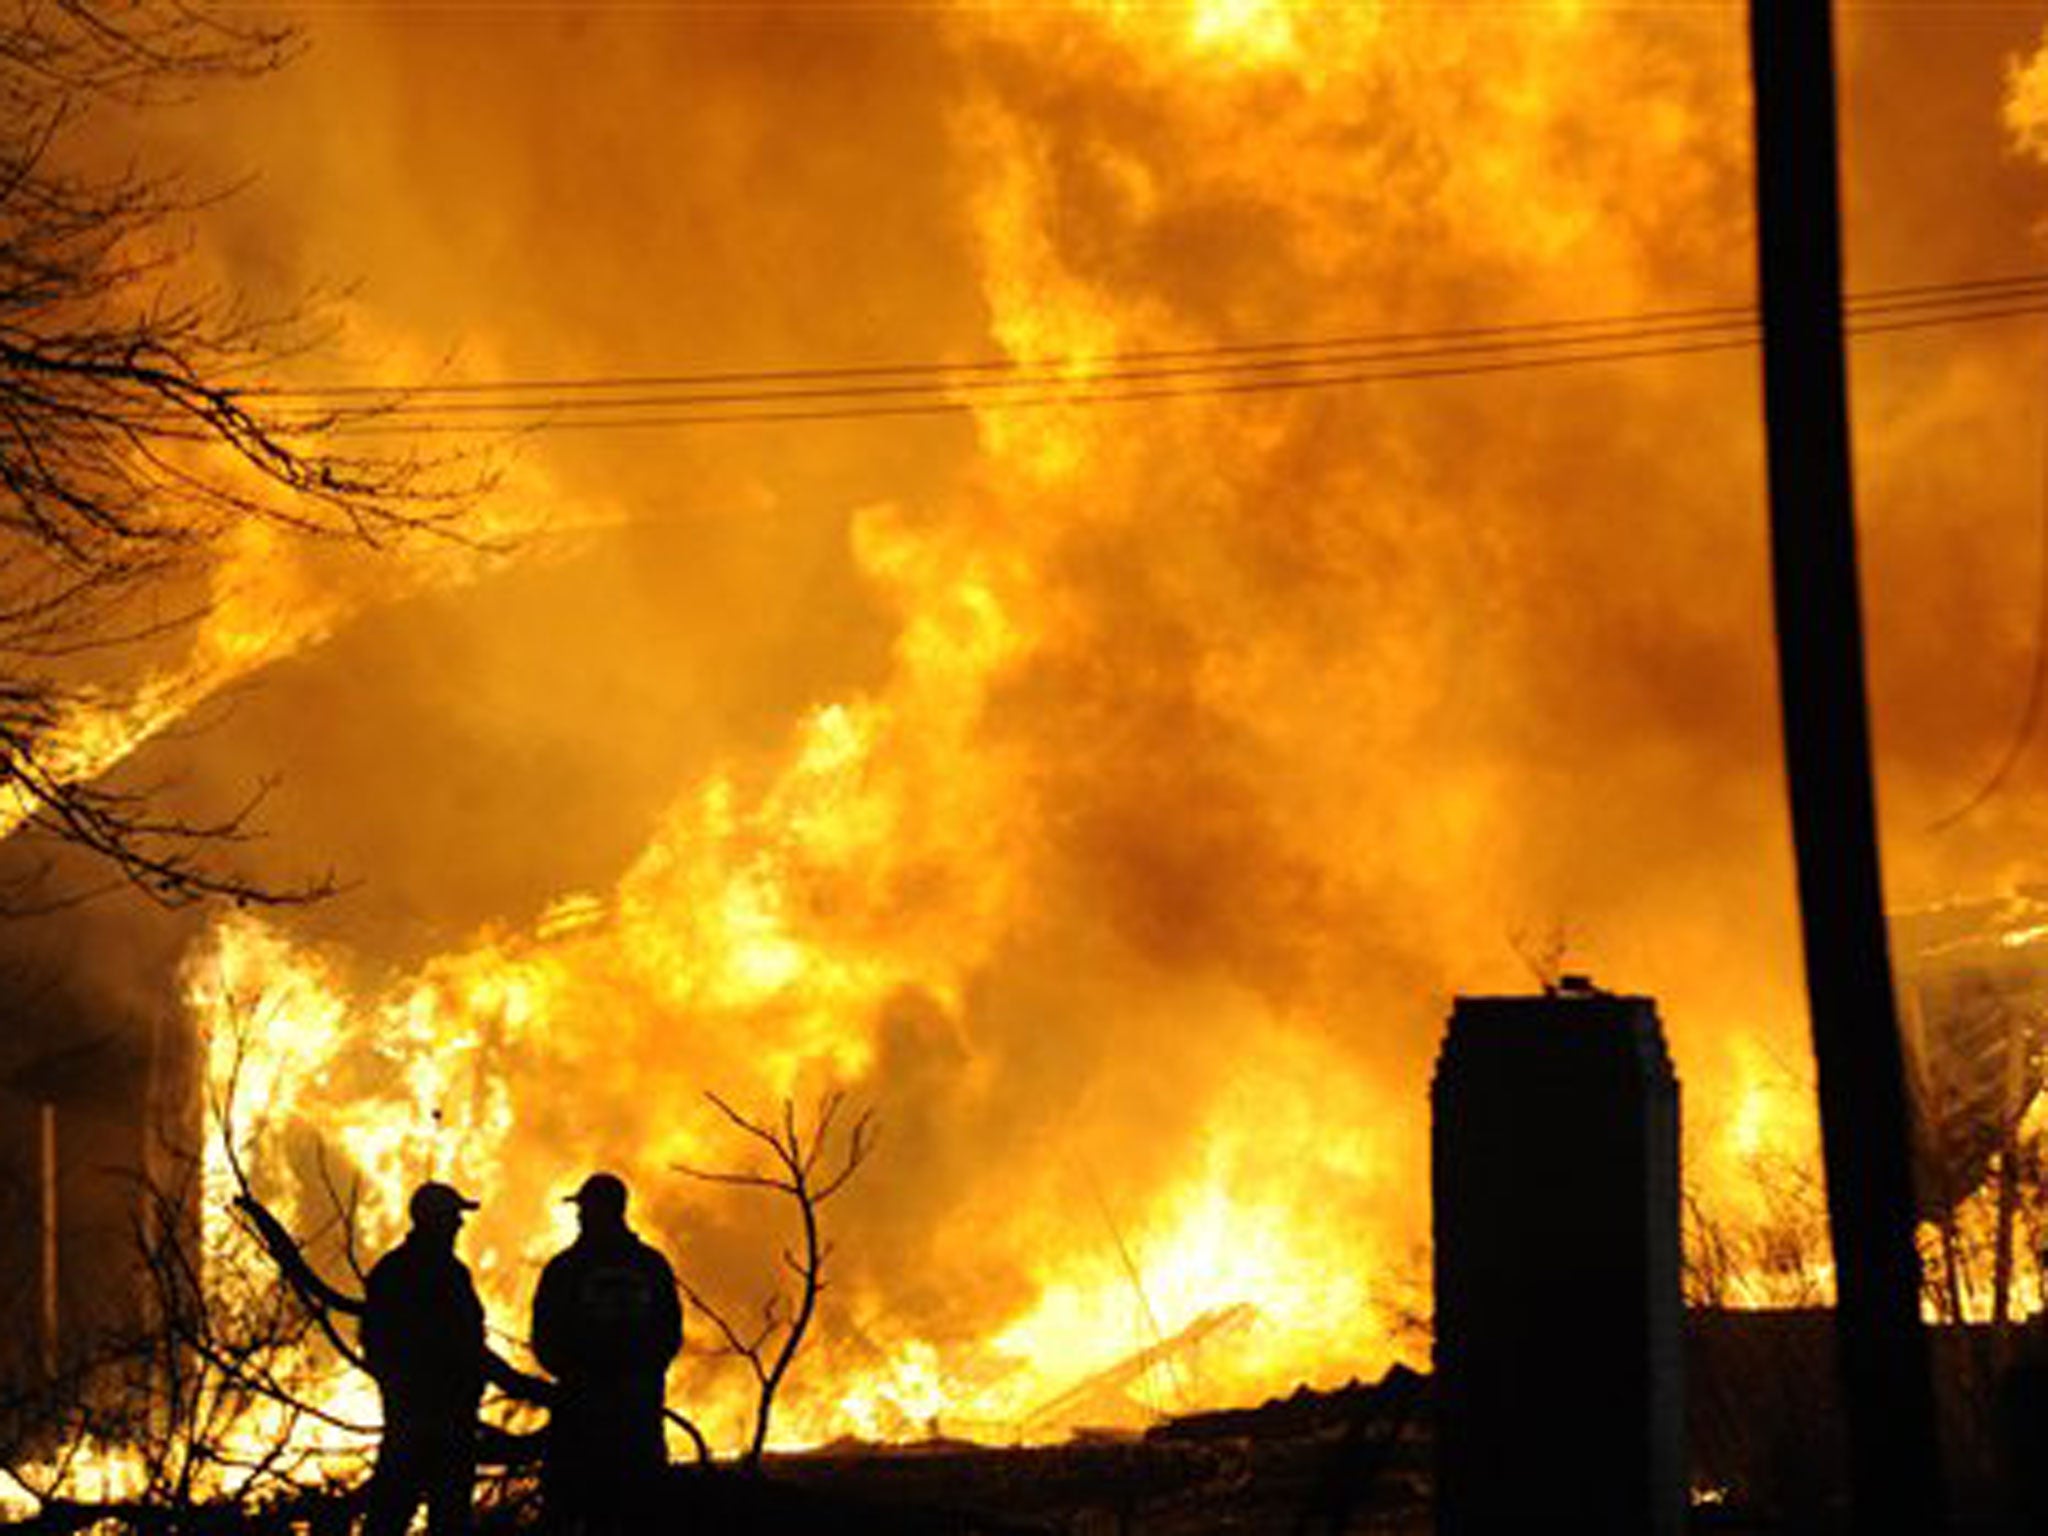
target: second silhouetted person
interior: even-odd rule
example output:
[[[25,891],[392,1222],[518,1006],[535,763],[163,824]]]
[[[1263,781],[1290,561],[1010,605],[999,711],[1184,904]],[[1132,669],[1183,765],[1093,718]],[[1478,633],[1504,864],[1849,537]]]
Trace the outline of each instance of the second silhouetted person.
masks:
[[[666,1370],[682,1343],[681,1310],[674,1273],[664,1257],[633,1234],[626,1222],[627,1187],[611,1173],[593,1174],[570,1199],[578,1206],[579,1236],[546,1266],[535,1294],[531,1338],[534,1355],[558,1383],[547,1439],[543,1489],[550,1525],[560,1531],[623,1531],[637,1526],[636,1514],[656,1492],[667,1461],[663,1419]]]

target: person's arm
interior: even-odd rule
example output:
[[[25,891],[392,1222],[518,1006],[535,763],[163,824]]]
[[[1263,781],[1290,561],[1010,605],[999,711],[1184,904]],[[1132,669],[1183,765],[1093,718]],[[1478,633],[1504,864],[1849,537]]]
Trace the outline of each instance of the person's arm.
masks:
[[[484,1355],[484,1378],[487,1384],[515,1401],[547,1407],[554,1399],[554,1382],[524,1372],[493,1350],[486,1348]]]
[[[544,1270],[534,1296],[529,1342],[535,1358],[550,1375],[559,1378],[563,1376],[568,1354],[563,1337],[562,1299],[560,1294],[563,1283],[559,1259],[550,1262]]]
[[[484,1312],[471,1283],[469,1290],[470,1300],[475,1309],[477,1324],[475,1335],[482,1379],[485,1384],[518,1401],[544,1406],[552,1400],[552,1382],[523,1371],[499,1354],[489,1343]]]

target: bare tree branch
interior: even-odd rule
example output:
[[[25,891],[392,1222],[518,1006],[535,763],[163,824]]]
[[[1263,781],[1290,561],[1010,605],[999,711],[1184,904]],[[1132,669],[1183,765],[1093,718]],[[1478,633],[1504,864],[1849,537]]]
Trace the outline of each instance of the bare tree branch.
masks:
[[[312,902],[337,889],[331,873],[283,881],[251,875],[239,862],[263,789],[222,813],[169,812],[161,786],[114,788],[104,775],[144,735],[144,700],[119,675],[122,651],[174,635],[206,612],[188,593],[219,564],[231,535],[258,524],[306,539],[387,548],[420,537],[474,544],[466,514],[492,480],[465,456],[351,449],[351,435],[403,403],[402,393],[296,405],[275,386],[278,370],[313,344],[300,322],[251,316],[233,297],[193,289],[179,227],[226,192],[191,191],[174,176],[133,167],[109,171],[86,150],[106,116],[183,98],[214,81],[275,70],[297,47],[292,31],[177,0],[37,0],[0,19],[0,659],[0,833],[19,827],[69,848],[168,906],[215,899],[271,903]],[[0,890],[0,910],[39,907],[48,860]],[[107,740],[90,752],[77,749],[81,725]]]
[[[687,1301],[709,1320],[724,1342],[726,1352],[744,1361],[756,1380],[756,1410],[749,1444],[741,1459],[744,1467],[757,1468],[765,1446],[776,1397],[804,1342],[825,1285],[824,1269],[833,1249],[822,1237],[818,1214],[822,1204],[846,1185],[874,1149],[873,1111],[864,1111],[844,1136],[830,1175],[820,1182],[816,1173],[834,1141],[833,1133],[846,1096],[836,1089],[823,1096],[807,1131],[800,1127],[795,1101],[783,1099],[777,1124],[751,1118],[709,1089],[705,1096],[723,1118],[747,1139],[767,1149],[778,1172],[730,1172],[677,1164],[676,1171],[704,1183],[773,1191],[789,1197],[796,1207],[802,1238],[801,1249],[783,1249],[778,1256],[797,1284],[794,1308],[785,1315],[786,1296],[778,1289],[762,1304],[762,1327],[745,1334],[717,1307],[686,1282],[679,1282]]]

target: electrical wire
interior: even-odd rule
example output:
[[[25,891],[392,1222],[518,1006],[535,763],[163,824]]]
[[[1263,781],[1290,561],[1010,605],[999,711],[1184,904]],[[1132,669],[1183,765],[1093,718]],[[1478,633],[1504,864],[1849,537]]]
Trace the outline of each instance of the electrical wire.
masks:
[[[1252,368],[1240,362],[1117,370],[1060,379],[1037,373],[1012,379],[899,384],[797,385],[778,389],[712,392],[688,388],[598,397],[562,393],[534,400],[404,402],[303,419],[306,426],[350,433],[481,434],[697,427],[752,423],[816,423],[968,414],[975,411],[1083,407],[1189,398],[1219,398],[1435,379],[1466,378],[1747,350],[1759,345],[1760,331],[1753,320],[1703,327],[1640,327],[1562,341],[1326,354],[1288,358]],[[1942,308],[1864,308],[1847,318],[1848,335],[1857,338],[2048,314],[2048,288],[1999,302],[1976,299]]]
[[[1753,336],[1758,323],[1755,305],[1733,303],[1590,317],[1345,335],[1312,339],[1231,343],[1033,358],[1003,356],[954,361],[923,361],[707,372],[591,375],[396,385],[353,383],[291,388],[259,386],[237,391],[244,398],[295,408],[344,408],[352,400],[450,411],[460,400],[483,399],[490,409],[567,405],[616,391],[654,392],[664,398],[759,386],[702,403],[849,393],[1008,388],[1323,365],[1524,349],[1541,350],[1734,330]],[[1954,314],[2026,300],[2048,301],[2048,272],[1886,288],[1851,294],[1844,302],[1847,317],[1925,313]],[[607,404],[643,404],[615,393]],[[528,394],[553,397],[529,402]]]
[[[673,428],[754,422],[791,423],[959,414],[978,409],[1033,409],[1290,391],[1631,361],[1751,348],[1760,334],[1753,304],[1721,304],[1604,316],[1041,358],[991,357],[955,362],[905,362],[687,373],[590,375],[397,386],[354,384],[241,390],[238,396],[276,408],[284,426],[363,433],[523,433],[569,429]],[[1879,288],[1847,296],[1844,322],[1854,336],[2048,313],[2048,273]]]

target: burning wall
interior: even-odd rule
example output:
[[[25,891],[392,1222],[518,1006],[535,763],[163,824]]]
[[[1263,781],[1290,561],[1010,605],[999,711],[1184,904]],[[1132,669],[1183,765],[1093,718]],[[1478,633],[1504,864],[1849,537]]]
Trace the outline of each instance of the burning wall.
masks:
[[[557,1194],[600,1160],[633,1175],[648,1223],[709,1288],[745,1296],[770,1263],[759,1210],[687,1187],[668,1165],[726,1157],[699,1088],[758,1104],[839,1081],[881,1113],[884,1149],[840,1207],[840,1282],[788,1432],[906,1432],[933,1417],[1014,1425],[1067,1386],[1220,1308],[1250,1302],[1261,1323],[1225,1357],[1143,1388],[1168,1407],[1368,1372],[1394,1355],[1424,1231],[1422,1084],[1449,993],[1526,984],[1512,939],[1566,924],[1600,978],[1659,996],[1695,1107],[1688,1156],[1710,1204],[1750,1219],[1746,1158],[1806,1144],[1795,949],[1772,711],[1752,355],[1663,355],[1336,388],[761,426],[541,429],[515,439],[494,519],[524,535],[511,553],[355,562],[267,547],[221,570],[213,653],[263,681],[201,736],[158,743],[132,769],[224,795],[275,769],[266,859],[359,882],[318,910],[217,922],[183,954],[176,985],[217,1042],[251,1025],[274,1149],[322,1136],[371,1177],[373,1234],[386,1237],[405,1182],[431,1171],[481,1186],[476,1248],[497,1325],[515,1334]],[[1085,385],[1111,356],[1743,303],[1751,289],[1740,12],[1690,8],[1196,5],[999,10],[813,5],[657,10],[320,9],[294,71],[159,125],[165,152],[217,172],[264,172],[196,232],[202,264],[260,299],[353,280],[316,379],[484,381],[1008,357]],[[1930,831],[1995,761],[2025,688],[2039,547],[2038,345],[2024,326],[1954,325],[1858,343],[1856,384],[1891,872],[1902,901],[1995,887],[2031,870],[2041,759],[1962,823]],[[2024,16],[1847,13],[1852,287],[1874,289],[2031,267],[2040,174],[2008,146],[2032,115]]]

